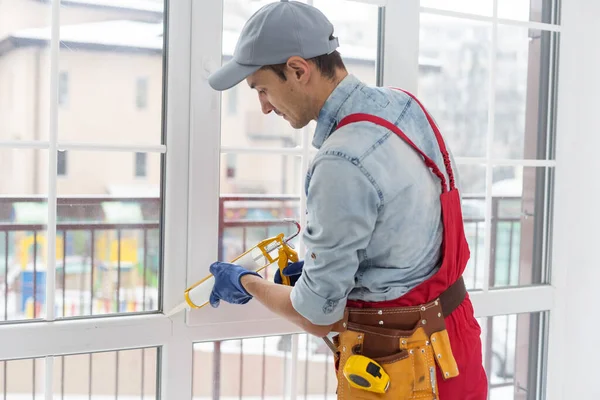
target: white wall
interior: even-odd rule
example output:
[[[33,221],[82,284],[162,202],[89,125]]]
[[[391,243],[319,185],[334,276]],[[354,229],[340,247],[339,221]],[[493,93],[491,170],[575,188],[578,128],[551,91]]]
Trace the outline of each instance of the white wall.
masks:
[[[551,316],[552,322],[556,328],[555,334],[550,340],[550,362],[548,399],[600,399],[600,388],[598,374],[597,350],[594,345],[600,326],[598,289],[600,285],[600,264],[597,252],[600,236],[600,130],[597,125],[600,105],[600,58],[598,24],[600,17],[600,2],[587,0],[570,0],[562,2],[562,39],[560,71],[556,184],[554,232],[553,282],[557,290],[557,307]]]

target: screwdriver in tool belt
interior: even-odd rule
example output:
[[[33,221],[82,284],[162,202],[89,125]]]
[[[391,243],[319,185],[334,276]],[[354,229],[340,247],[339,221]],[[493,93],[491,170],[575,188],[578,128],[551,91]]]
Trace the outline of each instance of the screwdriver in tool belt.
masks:
[[[325,336],[321,338],[323,339],[323,340],[330,350],[335,354],[337,351],[337,349],[334,344],[329,338],[330,337]]]

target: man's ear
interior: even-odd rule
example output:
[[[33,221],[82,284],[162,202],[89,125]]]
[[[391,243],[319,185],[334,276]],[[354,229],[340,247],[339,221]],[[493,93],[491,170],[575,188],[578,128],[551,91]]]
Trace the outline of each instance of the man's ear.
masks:
[[[292,76],[287,78],[291,78],[302,83],[305,83],[309,81],[311,73],[311,69],[308,61],[298,56],[294,56],[289,58],[286,64],[289,70],[289,72]]]

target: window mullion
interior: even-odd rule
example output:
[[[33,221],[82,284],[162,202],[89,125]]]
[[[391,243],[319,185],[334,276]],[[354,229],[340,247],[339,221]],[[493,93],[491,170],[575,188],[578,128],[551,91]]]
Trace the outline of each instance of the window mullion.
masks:
[[[222,58],[223,1],[200,2],[187,0],[188,7],[190,40],[188,50],[190,68],[188,72],[190,93],[189,124],[189,138],[188,155],[189,159],[187,205],[187,274],[186,287],[207,275],[209,265],[218,258],[220,205],[220,123],[221,94],[208,86],[208,75],[220,66]],[[164,399],[192,400],[193,342],[190,329],[184,322],[184,312],[173,317],[174,339],[163,348],[162,371],[162,379],[166,386],[161,391]],[[183,301],[183,286],[179,293],[173,293],[171,307]],[[193,318],[195,312],[187,311],[187,320]],[[200,314],[209,310],[199,310]]]
[[[146,315],[122,316],[95,318],[89,318],[43,322],[8,324],[2,327],[0,331],[0,342],[12,344],[8,346],[0,346],[0,360],[18,359],[111,351],[118,349],[128,349],[161,346],[167,344],[173,338],[183,338],[185,333],[177,332],[178,336],[173,335],[174,330],[172,321],[160,314]]]
[[[166,96],[166,141],[167,153],[163,159],[165,164],[163,182],[164,209],[163,214],[163,292],[161,310],[167,312],[181,302],[186,285],[188,250],[190,174],[190,143],[193,130],[191,126],[191,96],[192,18],[192,0],[187,0],[168,1],[168,22],[165,48],[167,49],[165,90]],[[161,315],[160,324],[166,323],[169,329],[169,334],[165,339],[159,352],[159,398],[190,400],[192,384],[192,348],[187,337],[184,312],[170,318]]]
[[[193,2],[192,13],[191,82],[190,137],[189,154],[190,160],[189,183],[189,205],[188,256],[191,263],[188,272],[188,284],[207,276],[209,264],[218,258],[218,245],[220,170],[220,116],[221,94],[208,86],[208,76],[221,65],[222,51],[223,1],[205,3]],[[205,40],[208,36],[215,40]]]
[[[164,251],[163,256],[163,283],[162,310],[166,312],[181,301],[186,282],[188,206],[188,194],[190,123],[190,104],[189,100],[190,64],[191,0],[184,0],[169,3],[170,22],[168,28],[168,50],[167,68],[166,135],[168,152],[165,158],[164,178],[164,196],[165,200],[163,238]]]
[[[47,234],[46,291],[46,312],[45,319],[51,321],[55,319],[54,311],[56,255],[56,230],[57,208],[57,157],[59,99],[59,68],[60,46],[60,1],[52,2],[51,17],[50,69],[49,143],[48,160],[48,194],[47,205],[48,209]],[[46,396],[52,395],[47,393]]]
[[[60,0],[52,2],[51,17],[50,69],[50,82],[49,133],[48,170],[48,194],[47,205],[48,209],[47,232],[46,285],[46,306],[45,319],[52,322],[55,318],[55,301],[56,281],[55,277],[56,265],[56,240],[57,208],[58,150],[57,146],[58,138],[59,86],[60,27]],[[46,357],[45,362],[45,374],[44,395],[46,400],[52,400],[54,396],[53,390],[54,374],[54,357]]]
[[[383,86],[401,87],[413,93],[417,93],[419,66],[419,54],[420,0],[407,0],[405,1],[389,1],[385,7],[384,18],[384,33]]]
[[[493,18],[491,35],[490,68],[488,86],[488,124],[486,152],[486,176],[485,205],[486,207],[484,225],[484,247],[485,261],[483,275],[483,283],[482,288],[484,293],[488,292],[490,285],[490,271],[493,243],[492,230],[493,202],[492,200],[493,194],[492,186],[493,182],[493,167],[492,158],[494,149],[495,105],[496,73],[497,68],[496,61],[496,55],[498,47],[498,25],[497,21],[498,5],[498,0],[493,0]]]
[[[301,170],[303,174],[307,173],[310,163],[311,151],[311,143],[312,131],[308,126],[303,129],[302,136],[302,147]],[[300,192],[300,223],[303,230],[305,229],[307,222],[307,212],[306,214],[307,204],[306,191],[304,185],[303,185]],[[298,255],[302,259],[306,250],[303,239],[299,241]]]

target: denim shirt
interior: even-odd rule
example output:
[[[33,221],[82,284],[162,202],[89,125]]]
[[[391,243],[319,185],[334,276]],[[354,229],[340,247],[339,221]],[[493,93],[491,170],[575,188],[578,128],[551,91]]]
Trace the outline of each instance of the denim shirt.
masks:
[[[374,114],[395,124],[426,154],[437,164],[442,172],[447,176],[435,136],[420,106],[408,95],[398,90],[367,86],[350,73],[333,91],[319,113],[313,144],[318,151],[308,170],[305,185],[307,200],[307,223],[302,235],[306,248],[304,271],[292,291],[291,300],[295,310],[315,325],[329,325],[342,319],[347,299],[370,301],[384,301],[398,298],[434,274],[440,266],[443,229],[440,203],[441,185],[439,180],[425,165],[422,158],[407,144],[394,133],[370,122],[353,123],[336,130],[336,126],[343,117],[356,112]]]

